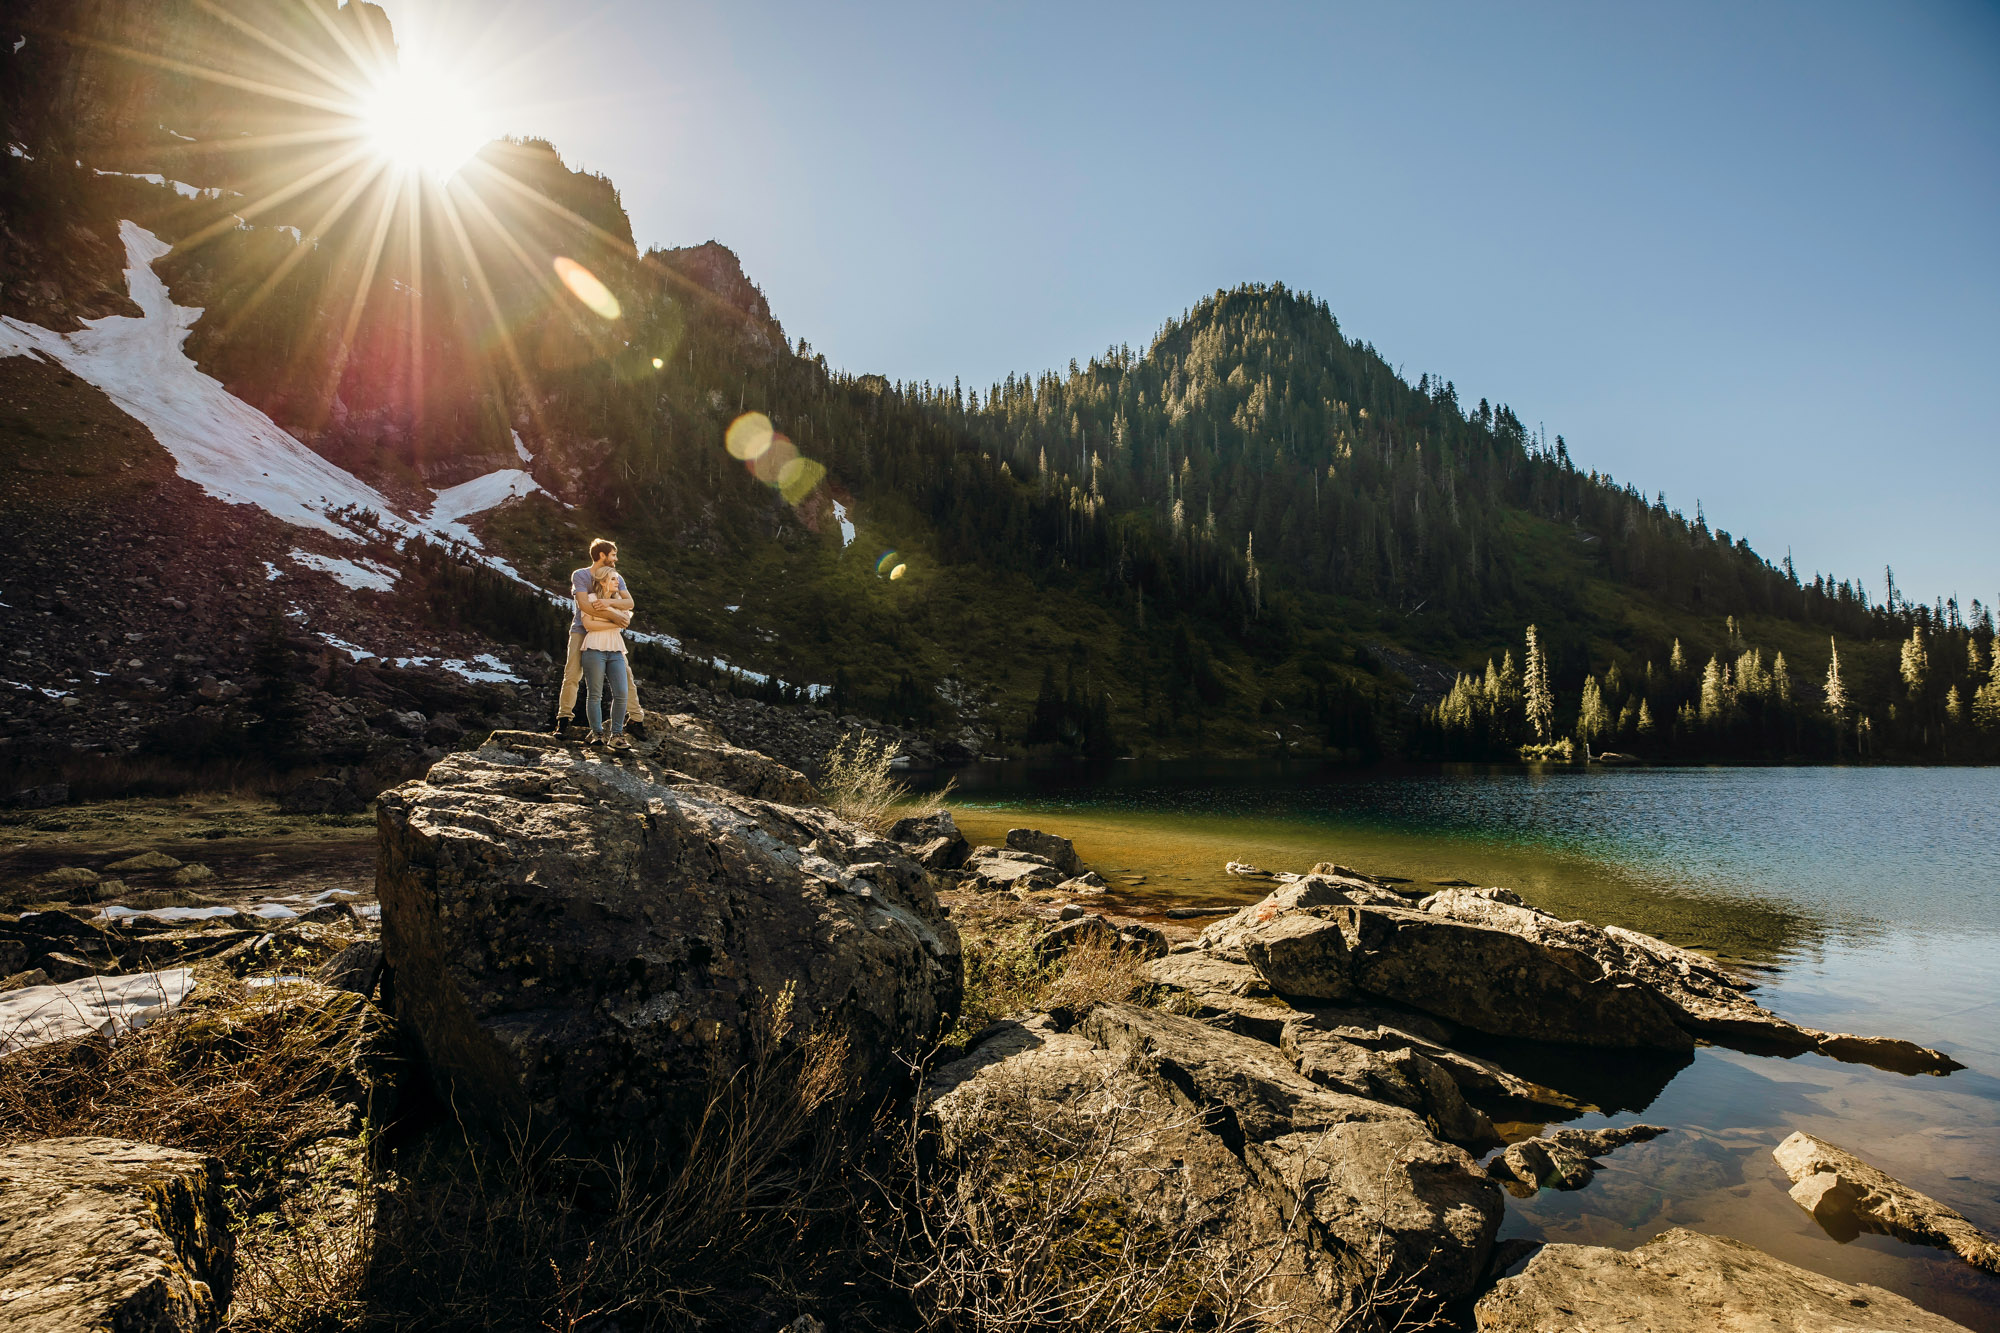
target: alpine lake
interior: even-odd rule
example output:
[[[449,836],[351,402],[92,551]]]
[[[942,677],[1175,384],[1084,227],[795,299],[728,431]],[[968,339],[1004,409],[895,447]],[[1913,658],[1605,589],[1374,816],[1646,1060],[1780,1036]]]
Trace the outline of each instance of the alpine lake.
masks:
[[[1983,1333],[2000,1333],[2000,1281],[1948,1253],[1869,1234],[1838,1243],[1795,1203],[1771,1149],[1795,1129],[1826,1138],[2000,1236],[2000,768],[1568,768],[1457,766],[1359,770],[1244,762],[1011,763],[957,769],[949,807],[972,842],[1001,843],[1008,828],[1032,826],[1072,838],[1083,861],[1111,882],[1106,908],[1144,916],[1175,907],[1250,904],[1275,886],[1226,874],[1225,861],[1296,873],[1325,860],[1418,888],[1445,883],[1506,887],[1555,915],[1636,929],[1716,957],[1757,982],[1753,998],[1791,1021],[1827,1030],[1900,1037],[1945,1051],[1967,1067],[1948,1076],[1907,1076],[1810,1054],[1785,1059],[1702,1044],[1691,1057],[1490,1042],[1478,1050],[1598,1108],[1570,1122],[1583,1129],[1646,1120],[1672,1132],[1614,1152],[1584,1189],[1509,1199],[1501,1235],[1629,1249],[1673,1225],[1736,1238],[1809,1270],[1885,1287]],[[1517,1138],[1540,1126],[1502,1125]]]

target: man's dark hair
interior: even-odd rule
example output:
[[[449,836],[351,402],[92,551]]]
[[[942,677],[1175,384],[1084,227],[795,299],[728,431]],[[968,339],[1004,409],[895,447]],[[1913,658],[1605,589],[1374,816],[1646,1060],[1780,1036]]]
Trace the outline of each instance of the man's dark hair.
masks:
[[[617,549],[616,543],[607,539],[599,538],[592,541],[588,548],[588,557],[593,563],[604,553],[615,553]]]

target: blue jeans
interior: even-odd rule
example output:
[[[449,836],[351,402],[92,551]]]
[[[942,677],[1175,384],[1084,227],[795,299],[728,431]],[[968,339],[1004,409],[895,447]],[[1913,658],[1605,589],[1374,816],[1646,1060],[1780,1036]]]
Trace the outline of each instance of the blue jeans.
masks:
[[[627,708],[626,696],[628,679],[626,658],[622,652],[586,649],[579,654],[586,690],[586,714],[591,731],[613,735],[622,734]],[[610,683],[610,722],[607,733],[603,705],[607,676]]]

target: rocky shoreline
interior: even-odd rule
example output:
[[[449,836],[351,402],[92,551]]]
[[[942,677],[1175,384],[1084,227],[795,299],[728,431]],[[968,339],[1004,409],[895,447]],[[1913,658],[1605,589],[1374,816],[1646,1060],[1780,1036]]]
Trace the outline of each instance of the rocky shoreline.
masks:
[[[1417,893],[1325,863],[1228,916],[1145,921],[1105,909],[1106,887],[1059,834],[1018,828],[999,846],[971,846],[946,812],[869,829],[818,805],[805,774],[692,716],[659,715],[637,754],[622,758],[536,733],[501,731],[380,797],[376,900],[251,900],[212,916],[43,910],[0,921],[12,1055],[48,1071],[189,1030],[185,1018],[281,997],[287,1016],[345,1024],[338,1116],[294,1153],[344,1162],[356,1181],[397,1123],[528,1147],[594,1192],[710,1161],[718,1105],[761,1124],[770,1106],[717,1093],[749,1082],[780,1089],[792,1155],[833,1144],[868,1262],[806,1295],[762,1299],[772,1328],[961,1326],[938,1302],[1012,1300],[1022,1309],[1182,1309],[1190,1327],[1383,1329],[1959,1329],[1892,1292],[1812,1274],[1733,1240],[1671,1229],[1632,1251],[1497,1240],[1509,1197],[1587,1188],[1603,1156],[1668,1131],[1639,1123],[1565,1128],[1588,1104],[1465,1046],[1490,1036],[1681,1062],[1698,1041],[1864,1062],[1908,1076],[1946,1077],[1958,1062],[1914,1042],[1806,1029],[1756,1004],[1749,983],[1701,955],[1628,930],[1555,919],[1500,888]],[[0,1313],[13,1328],[219,1329],[259,1300],[258,1232],[236,1258],[217,1160],[181,1142],[10,1133],[0,1153],[0,1250]],[[1836,1238],[1866,1229],[1946,1248],[1991,1273],[2000,1249],[1969,1222],[1832,1145],[1797,1134],[1777,1151],[1801,1206]],[[107,991],[178,970],[189,980],[174,999],[101,1014],[78,1030],[33,1029],[66,986]],[[989,920],[1020,935],[1016,973],[1052,979],[1045,1004],[966,1027],[991,979]],[[363,1275],[392,1267],[413,1205],[356,1184],[338,1206],[378,1236]],[[1006,1247],[1041,1237],[1039,1269]],[[579,1327],[652,1327],[639,1315]],[[178,874],[146,861],[133,876]]]

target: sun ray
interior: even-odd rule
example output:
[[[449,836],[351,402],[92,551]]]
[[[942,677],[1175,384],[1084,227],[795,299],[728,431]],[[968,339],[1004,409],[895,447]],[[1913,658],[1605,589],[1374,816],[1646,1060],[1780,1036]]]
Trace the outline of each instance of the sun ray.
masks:
[[[284,186],[206,226],[180,242],[178,248],[192,249],[250,219],[277,206],[363,160],[368,154],[365,146],[357,146],[348,152]]]
[[[378,165],[369,170],[357,173],[345,190],[321,214],[302,235],[299,243],[277,266],[233,315],[218,335],[225,340],[229,339],[276,289],[283,280],[311,250],[314,241],[330,229],[366,187],[382,173],[382,168]]]
[[[448,193],[439,189],[439,210],[446,219],[459,246],[467,267],[486,305],[504,354],[515,375],[538,431],[541,426],[533,381],[526,370],[481,261],[466,231],[462,217]]]
[[[350,80],[275,36],[208,0],[195,0],[196,8],[243,34],[267,49],[283,57],[328,85],[338,88],[349,86]],[[312,6],[306,6],[309,12],[318,13]]]
[[[372,288],[397,208],[404,198],[405,182],[400,178],[392,176],[384,180],[383,199],[372,230],[365,244],[363,266],[340,336],[336,341],[319,402],[329,406],[337,395]]]

